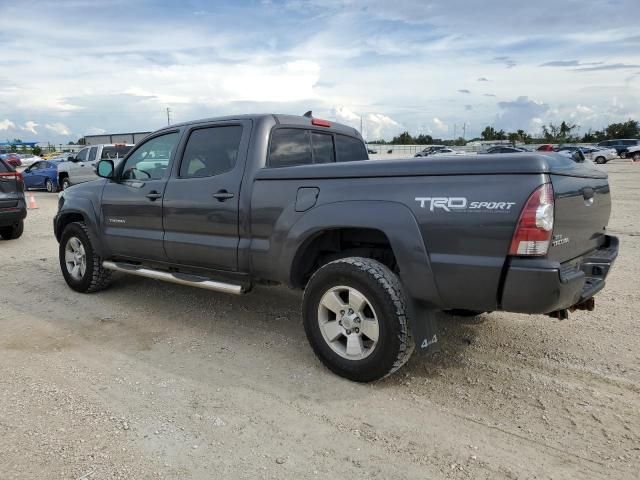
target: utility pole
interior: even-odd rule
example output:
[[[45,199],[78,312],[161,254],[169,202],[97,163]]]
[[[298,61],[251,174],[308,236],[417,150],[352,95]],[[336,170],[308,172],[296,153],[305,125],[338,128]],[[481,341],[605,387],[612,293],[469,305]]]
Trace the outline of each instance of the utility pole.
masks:
[[[453,138],[455,141],[456,137],[457,129],[457,124],[454,124],[454,133]]]
[[[170,125],[170,108],[168,107],[166,108],[167,118],[167,125]]]
[[[362,137],[363,135],[363,118],[361,114],[360,119],[360,131]]]
[[[466,137],[466,121],[463,125],[463,139],[467,138]]]

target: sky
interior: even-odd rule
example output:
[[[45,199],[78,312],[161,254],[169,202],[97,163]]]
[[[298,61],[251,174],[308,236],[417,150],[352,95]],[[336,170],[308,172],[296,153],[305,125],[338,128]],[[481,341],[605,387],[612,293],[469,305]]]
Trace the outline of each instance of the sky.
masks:
[[[151,131],[167,124],[167,108],[172,123],[223,115],[266,112],[300,114],[312,109],[314,116],[361,127],[366,140],[387,139],[403,131],[443,138],[476,137],[485,126],[539,133],[542,125],[565,120],[579,125],[581,133],[631,118],[640,119],[640,0],[538,0],[534,3],[517,0],[367,0],[185,0],[178,2],[129,0],[0,0],[0,140],[17,138],[65,144],[87,134]]]

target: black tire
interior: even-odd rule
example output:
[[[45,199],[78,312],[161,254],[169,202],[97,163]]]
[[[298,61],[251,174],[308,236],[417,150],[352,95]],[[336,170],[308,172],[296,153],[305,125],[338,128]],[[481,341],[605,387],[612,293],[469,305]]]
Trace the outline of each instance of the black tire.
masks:
[[[607,162],[605,158],[601,156],[600,156],[596,158],[595,163],[600,164],[606,164]]]
[[[50,178],[47,178],[45,181],[45,188],[47,192],[51,193],[55,193],[57,189],[53,182]]]
[[[636,161],[640,161],[640,152],[634,152],[632,156],[632,160],[635,162]]]
[[[415,347],[411,331],[406,296],[397,276],[384,265],[372,259],[357,257],[347,257],[328,263],[314,273],[305,289],[303,301],[303,318],[305,330],[308,340],[316,355],[328,369],[340,376],[356,382],[368,382],[377,380],[393,373],[407,362]],[[368,356],[359,360],[346,359],[336,353],[324,338],[319,325],[318,314],[320,302],[325,293],[336,286],[344,286],[354,288],[363,294],[377,315],[379,328],[378,340]]]
[[[626,159],[627,157],[627,153],[626,151],[622,151],[623,152],[620,152],[619,156],[621,157],[619,158]]]
[[[17,224],[11,226],[5,227],[0,228],[0,237],[6,240],[12,240],[17,239],[22,236],[24,229],[24,223],[21,219]]]
[[[445,310],[444,313],[454,316],[463,317],[475,317],[487,312],[483,311],[475,310],[457,309],[453,309],[451,310]]]
[[[109,286],[111,279],[111,271],[106,269],[102,265],[102,260],[96,253],[92,245],[86,225],[82,222],[73,222],[66,226],[62,234],[59,247],[59,260],[61,269],[66,282],[74,290],[83,293],[90,293],[102,290]],[[86,268],[84,274],[80,279],[75,279],[69,271],[65,261],[65,249],[68,242],[73,237],[77,238],[81,243],[84,249],[86,256]]]
[[[71,186],[71,184],[68,177],[63,177],[61,180],[61,189],[64,190],[65,190]]]

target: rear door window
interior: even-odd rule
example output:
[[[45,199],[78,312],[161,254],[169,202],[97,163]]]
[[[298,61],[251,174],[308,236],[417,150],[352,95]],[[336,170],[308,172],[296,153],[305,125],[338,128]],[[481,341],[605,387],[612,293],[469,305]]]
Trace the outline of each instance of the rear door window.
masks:
[[[310,141],[309,131],[302,129],[280,128],[273,131],[271,141],[269,155],[269,166],[274,167],[280,167],[309,164],[313,163]]]
[[[236,164],[243,128],[238,125],[232,125],[197,129],[190,134],[183,156],[179,176],[185,178],[203,177],[214,176],[232,170]]]
[[[313,161],[315,163],[331,163],[335,162],[335,157],[333,137],[331,134],[312,132],[311,135],[312,139]]]
[[[107,146],[103,147],[101,155],[101,159],[109,159],[124,158],[129,151],[133,148],[132,146],[122,145],[116,145],[114,146]]]
[[[88,161],[88,162],[92,162],[96,160],[97,147],[92,147],[89,152]]]
[[[337,134],[335,137],[337,157],[337,161],[341,162],[363,160],[368,160],[368,154],[362,141],[356,138]]]

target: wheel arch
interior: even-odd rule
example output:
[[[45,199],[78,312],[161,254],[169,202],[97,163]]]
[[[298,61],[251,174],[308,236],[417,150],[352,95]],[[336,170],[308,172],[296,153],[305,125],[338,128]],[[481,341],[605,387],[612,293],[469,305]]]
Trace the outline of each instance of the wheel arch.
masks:
[[[305,268],[319,252],[317,248],[325,239],[347,232],[370,235],[372,246],[388,247],[391,254],[387,262],[381,261],[396,271],[410,297],[435,307],[442,304],[422,235],[416,219],[408,207],[400,203],[380,201],[347,201],[321,205],[312,209],[299,219],[288,232],[277,266],[280,270],[280,277],[286,280],[292,287],[303,288],[305,283]],[[328,258],[329,262],[341,257]]]
[[[98,232],[98,226],[93,216],[84,209],[78,208],[71,209],[65,209],[59,212],[54,219],[54,233],[58,242],[60,242],[64,228],[71,223],[76,222],[82,222],[86,225],[89,235],[93,247],[100,256],[104,255],[105,251]]]

